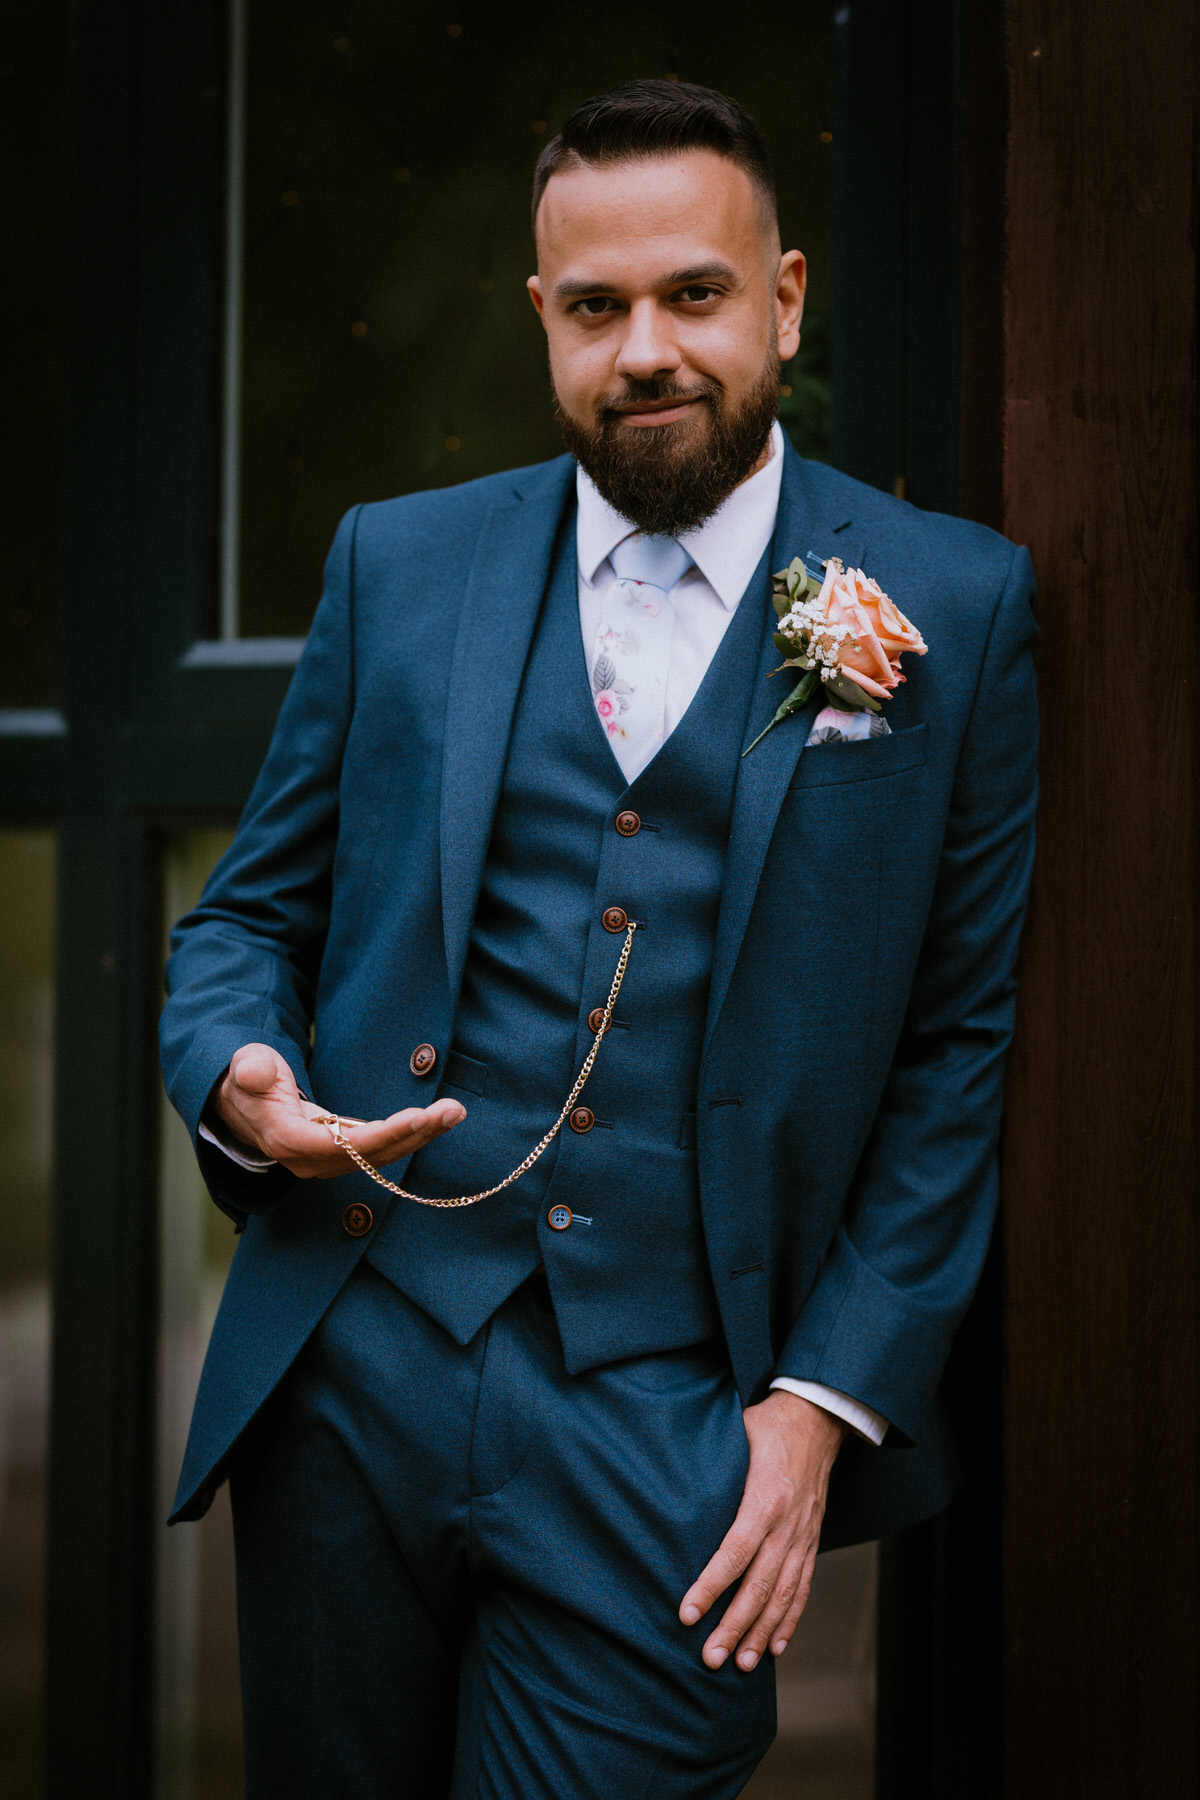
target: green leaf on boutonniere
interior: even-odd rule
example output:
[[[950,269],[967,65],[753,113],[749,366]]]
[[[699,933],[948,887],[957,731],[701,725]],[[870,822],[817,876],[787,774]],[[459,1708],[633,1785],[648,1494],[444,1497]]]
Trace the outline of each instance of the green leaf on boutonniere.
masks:
[[[808,599],[818,597],[823,583],[808,572],[801,559],[797,557],[787,569],[776,572],[773,578],[772,602],[777,616],[782,617],[797,603],[802,604]]]
[[[869,695],[842,670],[838,669],[830,677],[826,684],[826,692],[832,704],[849,711],[866,710],[877,713],[882,710],[881,702]]]
[[[819,679],[818,671],[812,669],[802,676],[790,693],[777,709],[771,721],[743,753],[743,759],[777,725],[804,706],[810,697]]]
[[[794,660],[803,658],[805,654],[803,647],[797,644],[795,640],[781,632],[775,632],[773,636],[773,642],[776,649],[786,658]]]

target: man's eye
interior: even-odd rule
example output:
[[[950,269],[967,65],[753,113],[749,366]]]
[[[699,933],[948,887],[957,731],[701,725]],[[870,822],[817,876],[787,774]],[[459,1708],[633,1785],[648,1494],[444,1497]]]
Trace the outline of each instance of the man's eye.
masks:
[[[573,309],[577,312],[589,317],[599,317],[612,308],[614,303],[608,296],[588,296],[577,301]]]
[[[700,304],[717,296],[717,290],[711,286],[699,285],[694,285],[681,290],[676,294],[675,298],[691,304]]]

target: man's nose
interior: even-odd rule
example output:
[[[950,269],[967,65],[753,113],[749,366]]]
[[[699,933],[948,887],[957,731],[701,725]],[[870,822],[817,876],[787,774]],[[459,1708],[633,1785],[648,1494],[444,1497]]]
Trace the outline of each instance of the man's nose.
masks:
[[[672,329],[670,317],[652,299],[636,304],[631,308],[616,362],[616,372],[625,378],[645,381],[661,374],[674,374],[680,367],[683,360]]]

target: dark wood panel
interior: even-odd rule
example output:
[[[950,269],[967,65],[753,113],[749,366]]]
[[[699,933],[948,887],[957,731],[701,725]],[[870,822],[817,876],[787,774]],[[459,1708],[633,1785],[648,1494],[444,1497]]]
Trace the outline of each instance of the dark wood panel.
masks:
[[[1197,106],[1197,22],[1193,5],[1167,0],[1150,12],[1103,0],[1071,5],[1015,0],[1010,9],[1004,496],[1006,532],[1031,546],[1039,574],[1044,746],[1040,865],[1023,959],[1020,1036],[1010,1076],[1005,1166],[1007,1793],[1015,1800],[1183,1795],[1200,1791],[1196,1738],[1197,1625],[1195,1095],[1196,534],[1194,149]]]

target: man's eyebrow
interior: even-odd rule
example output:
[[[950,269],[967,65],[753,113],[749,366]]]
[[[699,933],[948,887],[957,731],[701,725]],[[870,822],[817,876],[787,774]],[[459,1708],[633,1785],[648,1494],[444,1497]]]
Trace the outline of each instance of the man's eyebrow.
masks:
[[[729,265],[717,259],[709,262],[671,271],[658,284],[669,289],[711,282],[736,284],[737,272]],[[554,296],[558,299],[572,299],[611,293],[618,284],[595,279],[566,278],[555,285]]]
[[[717,259],[709,262],[673,271],[667,276],[663,285],[672,288],[717,281],[729,284],[737,283],[737,272],[729,265]]]

